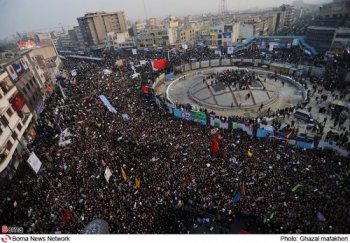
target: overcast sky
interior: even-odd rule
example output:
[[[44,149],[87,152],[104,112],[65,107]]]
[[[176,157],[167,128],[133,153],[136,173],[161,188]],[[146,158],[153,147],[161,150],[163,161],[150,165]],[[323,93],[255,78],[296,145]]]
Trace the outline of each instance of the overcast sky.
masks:
[[[147,13],[147,17],[163,17],[171,14],[183,16],[185,15],[209,12],[217,13],[219,8],[219,0],[4,0],[0,0],[0,39],[8,37],[17,32],[36,31],[48,31],[48,28],[57,28],[61,24],[64,26],[70,26],[77,25],[76,18],[83,15],[88,11],[99,11],[103,10],[107,11],[124,10],[128,20],[135,20],[145,18]],[[292,0],[227,0],[229,10],[240,10],[266,8],[292,2]],[[316,3],[328,0],[304,0],[305,3]],[[144,1],[146,6],[146,12],[143,5]]]

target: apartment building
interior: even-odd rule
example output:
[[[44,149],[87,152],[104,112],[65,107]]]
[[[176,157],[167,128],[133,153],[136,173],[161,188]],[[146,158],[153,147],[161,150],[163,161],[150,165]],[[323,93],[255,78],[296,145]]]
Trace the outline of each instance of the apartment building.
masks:
[[[92,49],[96,49],[103,48],[105,39],[107,33],[112,32],[119,33],[128,32],[125,16],[123,11],[112,12],[108,13],[103,11],[101,12],[87,13],[82,17],[77,18],[80,30],[84,40],[84,44],[88,47]]]
[[[33,76],[27,75],[30,73],[28,61],[22,58],[8,65],[7,69],[13,69],[11,75],[5,71],[0,71],[0,149],[0,183],[7,178],[11,178],[15,172],[19,164],[23,159],[27,159],[29,155],[26,151],[27,135],[27,129],[33,118],[33,114],[27,104],[23,94],[13,83],[10,76],[17,75],[19,80],[25,79]],[[35,85],[35,81],[31,78],[28,82],[28,88],[31,89]],[[24,64],[23,66],[19,66],[18,62]]]

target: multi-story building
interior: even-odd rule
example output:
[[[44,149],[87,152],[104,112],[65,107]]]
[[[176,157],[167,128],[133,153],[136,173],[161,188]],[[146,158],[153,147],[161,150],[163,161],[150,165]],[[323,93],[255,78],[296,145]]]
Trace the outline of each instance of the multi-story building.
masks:
[[[136,21],[134,25],[134,32],[137,36],[137,34],[142,32],[146,27],[147,23],[146,25],[146,22],[142,21]]]
[[[184,28],[179,29],[177,35],[180,42],[191,43],[193,43],[195,39],[195,32],[193,28],[188,27],[184,27]]]
[[[314,47],[318,52],[324,52],[329,50],[333,41],[335,33],[336,33],[336,28],[329,27],[315,26],[309,26],[307,30],[306,38],[306,42],[310,45]]]
[[[314,22],[314,25],[320,26],[331,27],[350,27],[350,1],[346,0],[333,0],[333,2],[326,4],[324,4],[320,7],[318,16],[317,17]]]
[[[339,54],[343,54],[343,53],[346,49],[350,48],[350,28],[338,28],[334,36],[332,44],[330,49],[331,51]]]
[[[254,35],[254,24],[252,23],[246,23],[242,22],[238,21],[240,22],[234,22],[232,26],[232,41],[235,42],[239,42]]]
[[[73,51],[74,49],[73,40],[71,39],[72,35],[71,35],[73,31],[70,31],[71,34],[70,35],[68,31],[68,34],[60,35],[58,39],[58,45],[57,49],[64,51]]]
[[[52,91],[52,85],[56,78],[56,74],[58,74],[61,63],[56,50],[53,44],[45,43],[41,43],[36,46],[19,52],[12,58],[0,60],[1,65],[0,72],[0,168],[0,180],[11,176],[15,171],[24,154],[26,160],[29,156],[26,146],[29,137],[28,132],[31,125],[31,121],[39,116],[44,107],[44,104],[47,93]]]
[[[14,174],[19,164],[23,159],[27,159],[29,155],[27,154],[25,149],[26,143],[26,139],[25,137],[27,129],[32,119],[33,115],[26,103],[22,94],[12,82],[7,72],[2,71],[0,74],[0,144],[0,182],[7,178],[11,178]],[[21,68],[25,68],[23,65]]]
[[[37,33],[33,36],[35,37],[35,41],[40,42],[48,42],[50,43],[52,38],[50,33]]]
[[[105,39],[105,48],[108,49],[113,49],[113,50],[121,48],[131,48],[135,46],[135,44],[134,40],[130,37],[128,32],[123,33],[119,33],[109,32],[111,33],[107,33],[107,35]]]
[[[169,38],[167,28],[163,25],[159,19],[155,19],[154,18],[147,20],[147,24],[145,29],[140,32],[136,37],[136,44],[138,48],[152,48],[156,47],[169,45]]]
[[[111,32],[120,33],[127,32],[128,30],[124,13],[123,11],[120,11],[108,13],[103,11],[103,12],[86,13],[83,17],[77,18],[80,30],[83,37],[85,46],[89,47],[92,49],[96,49],[103,48],[105,44],[104,42],[106,37],[107,33]]]

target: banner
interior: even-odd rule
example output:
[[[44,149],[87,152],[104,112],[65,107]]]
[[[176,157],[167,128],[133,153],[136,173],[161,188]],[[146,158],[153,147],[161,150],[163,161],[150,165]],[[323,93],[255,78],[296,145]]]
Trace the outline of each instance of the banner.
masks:
[[[221,50],[215,50],[215,55],[217,55],[221,56],[222,54],[221,55]]]
[[[137,49],[132,49],[132,53],[133,55],[137,55]]]
[[[77,71],[74,69],[72,70],[71,71],[71,76],[75,77],[77,75]]]
[[[227,50],[227,54],[233,54],[234,52],[234,47],[228,47]]]
[[[22,94],[18,92],[10,101],[11,104],[14,110],[18,112],[19,111],[22,109],[25,104],[25,100]]]
[[[153,68],[159,70],[161,70],[166,69],[167,65],[167,59],[165,58],[161,58],[163,59],[154,59],[153,62]]]
[[[108,184],[110,178],[112,175],[112,173],[108,166],[107,166],[104,173],[104,176]]]
[[[27,70],[28,69],[28,65],[27,61],[23,58],[21,58],[20,61],[24,69]]]
[[[205,112],[195,111],[190,111],[192,119],[193,120],[202,124],[202,125],[206,125],[207,123],[207,119],[206,114]]]
[[[228,129],[229,125],[228,122],[221,122],[220,128],[221,127],[223,129]]]
[[[167,81],[172,80],[175,76],[174,72],[172,72],[165,75],[166,82]]]
[[[232,122],[232,129],[238,129],[238,123],[234,122]]]
[[[68,129],[67,127],[66,129],[61,132],[59,139],[59,146],[62,147],[63,147],[71,143],[71,140],[68,138],[72,135],[71,134]]]
[[[15,81],[16,81],[18,77],[17,73],[16,72],[12,66],[13,65],[8,65],[6,68],[7,71],[10,76],[14,82]]]
[[[184,110],[183,112],[182,110],[182,118],[186,120],[191,120],[191,114],[188,112]]]
[[[27,161],[32,168],[35,172],[37,174],[40,169],[42,164],[41,162],[34,152],[33,151]]]
[[[107,108],[110,112],[115,113],[117,113],[116,109],[113,107],[106,97],[107,96],[101,95],[99,95],[99,97],[103,103]]]
[[[257,136],[259,138],[265,138],[267,135],[267,131],[266,130],[262,128],[258,128],[257,131],[256,137]]]
[[[173,108],[173,112],[175,117],[180,118],[182,118],[182,111],[181,110],[177,108]]]
[[[219,118],[211,117],[210,118],[210,125],[216,127],[216,128],[220,128],[221,126],[221,120]]]

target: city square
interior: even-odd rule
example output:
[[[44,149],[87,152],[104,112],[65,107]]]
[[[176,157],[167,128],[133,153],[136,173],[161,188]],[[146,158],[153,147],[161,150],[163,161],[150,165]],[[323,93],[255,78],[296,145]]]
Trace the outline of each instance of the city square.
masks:
[[[13,39],[0,42],[0,74],[1,142],[0,185],[1,189],[0,220],[2,241],[70,241],[70,236],[97,234],[104,238],[121,234],[137,234],[240,235],[255,235],[258,242],[260,234],[277,236],[276,241],[347,241],[350,229],[349,185],[350,179],[350,28],[348,16],[349,2],[340,0],[323,3],[285,2],[279,6],[256,12],[228,10],[226,0],[218,2],[220,9],[219,14],[187,16],[183,18],[172,16],[133,21],[127,20],[124,11],[108,12],[103,11],[87,12],[74,20],[79,24],[67,30],[62,23],[57,31],[17,32]],[[141,1],[145,12],[147,1]],[[132,5],[128,11],[136,11]]]

